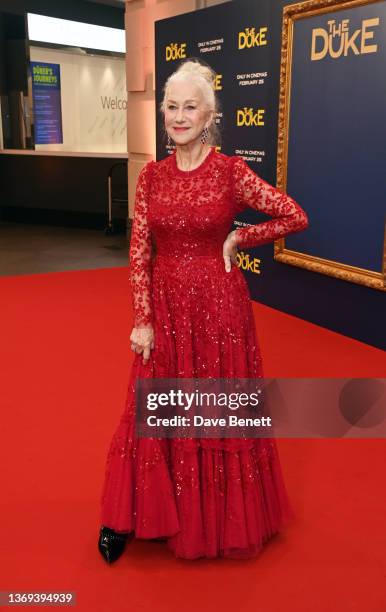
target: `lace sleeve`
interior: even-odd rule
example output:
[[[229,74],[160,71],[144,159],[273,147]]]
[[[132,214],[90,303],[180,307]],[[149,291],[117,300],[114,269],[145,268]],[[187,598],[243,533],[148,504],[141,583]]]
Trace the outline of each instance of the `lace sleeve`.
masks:
[[[243,228],[239,228],[235,231],[237,246],[241,248],[248,248],[260,246],[283,237],[289,234],[298,232],[307,228],[309,224],[307,215],[297,202],[288,195],[266,182],[250,169],[246,162],[241,157],[235,157],[233,165],[233,191],[237,212],[239,212],[248,206],[273,217],[274,219]]]
[[[138,178],[135,197],[134,214],[130,244],[129,255],[129,278],[132,290],[134,315],[134,327],[149,327],[153,325],[153,319],[151,289],[151,256],[152,252],[151,233],[148,226],[147,216],[151,166],[153,162],[148,162],[141,171]]]

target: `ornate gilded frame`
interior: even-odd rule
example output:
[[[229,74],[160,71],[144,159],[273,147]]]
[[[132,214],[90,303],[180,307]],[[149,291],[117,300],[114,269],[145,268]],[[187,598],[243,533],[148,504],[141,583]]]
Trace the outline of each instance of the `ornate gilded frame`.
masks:
[[[289,123],[293,37],[294,22],[299,19],[324,13],[367,4],[372,4],[379,0],[351,0],[347,1],[335,0],[309,0],[285,6],[283,10],[283,24],[280,73],[280,87],[278,129],[277,172],[277,187],[286,192],[287,175],[288,143],[287,139]],[[381,272],[360,268],[336,261],[322,258],[285,248],[285,237],[274,242],[274,260],[351,282],[367,286],[371,288],[386,291],[386,221],[385,223],[383,249],[382,268]]]

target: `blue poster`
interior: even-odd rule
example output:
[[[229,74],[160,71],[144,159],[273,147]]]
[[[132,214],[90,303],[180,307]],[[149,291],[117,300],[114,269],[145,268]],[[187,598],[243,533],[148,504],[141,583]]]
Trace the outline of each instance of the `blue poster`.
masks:
[[[35,140],[35,144],[63,144],[62,120],[61,99],[60,66],[61,65],[41,62],[31,62],[33,102],[34,110]]]

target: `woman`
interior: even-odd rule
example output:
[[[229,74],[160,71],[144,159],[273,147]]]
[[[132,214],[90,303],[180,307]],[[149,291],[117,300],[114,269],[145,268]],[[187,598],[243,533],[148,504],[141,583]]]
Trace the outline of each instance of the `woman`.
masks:
[[[274,439],[148,439],[135,437],[135,382],[138,377],[173,378],[256,378],[264,376],[248,288],[242,273],[235,264],[237,249],[261,245],[306,228],[308,217],[295,201],[257,176],[241,158],[218,153],[212,144],[216,135],[215,119],[217,103],[213,86],[214,71],[196,61],[187,60],[166,82],[162,107],[166,131],[176,148],[173,154],[158,162],[148,162],[138,178],[130,252],[130,276],[134,300],[134,327],[130,338],[135,357],[131,373],[125,409],[109,450],[103,492],[99,550],[109,563],[118,558],[131,538],[164,539],[175,556],[187,559],[224,557],[245,558],[256,556],[265,544],[293,514],[285,489]],[[235,216],[248,206],[272,216],[271,220],[229,232]],[[152,258],[152,245],[157,253]]]

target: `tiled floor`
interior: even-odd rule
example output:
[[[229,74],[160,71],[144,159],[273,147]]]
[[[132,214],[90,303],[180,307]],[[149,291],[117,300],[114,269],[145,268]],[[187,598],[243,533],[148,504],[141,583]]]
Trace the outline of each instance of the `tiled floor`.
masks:
[[[105,236],[104,231],[62,227],[26,224],[11,222],[0,222],[0,276],[40,273],[69,270],[92,269],[108,267],[123,266],[128,265],[128,237],[124,234]]]

